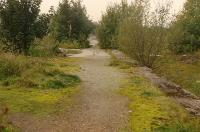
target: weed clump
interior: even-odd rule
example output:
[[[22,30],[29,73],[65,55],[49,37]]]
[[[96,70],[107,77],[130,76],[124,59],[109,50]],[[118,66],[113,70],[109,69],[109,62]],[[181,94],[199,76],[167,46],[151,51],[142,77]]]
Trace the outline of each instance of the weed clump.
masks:
[[[77,76],[73,75],[69,75],[62,73],[58,73],[60,74],[55,75],[53,80],[48,80],[44,85],[44,87],[56,89],[64,88],[76,85],[80,83],[80,78]]]

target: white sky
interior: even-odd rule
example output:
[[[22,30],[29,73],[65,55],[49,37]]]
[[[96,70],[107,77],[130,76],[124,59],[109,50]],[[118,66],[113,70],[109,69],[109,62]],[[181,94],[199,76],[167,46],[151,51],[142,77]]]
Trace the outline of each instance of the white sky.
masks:
[[[106,11],[106,7],[109,5],[113,3],[118,3],[122,0],[82,0],[84,5],[85,5],[87,10],[88,14],[92,20],[97,21],[99,21],[101,17],[102,13]],[[56,9],[58,5],[60,0],[43,0],[41,7],[41,10],[43,13],[47,13],[50,7],[52,6],[56,7],[54,8]],[[175,13],[176,13],[182,9],[183,5],[184,4],[186,0],[170,0],[173,1],[172,7],[172,11],[170,12]],[[151,3],[155,3],[163,1],[168,1],[166,0],[150,0],[154,2]],[[130,2],[134,0],[128,0]]]

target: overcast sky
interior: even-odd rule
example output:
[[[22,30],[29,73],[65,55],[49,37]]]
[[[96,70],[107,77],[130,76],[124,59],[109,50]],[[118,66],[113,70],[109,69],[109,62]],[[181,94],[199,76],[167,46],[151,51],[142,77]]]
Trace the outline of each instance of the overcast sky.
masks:
[[[85,5],[88,13],[91,19],[95,21],[99,21],[103,12],[105,12],[107,6],[113,3],[118,3],[122,0],[82,0],[84,5]],[[54,6],[56,9],[58,5],[60,0],[43,0],[41,7],[41,10],[43,13],[47,13],[50,7],[53,6]],[[175,13],[181,10],[186,0],[170,0],[173,1],[172,7],[173,7],[171,12]],[[156,3],[160,1],[168,1],[166,0],[150,0],[154,2],[152,3]],[[128,0],[129,2],[134,0]]]

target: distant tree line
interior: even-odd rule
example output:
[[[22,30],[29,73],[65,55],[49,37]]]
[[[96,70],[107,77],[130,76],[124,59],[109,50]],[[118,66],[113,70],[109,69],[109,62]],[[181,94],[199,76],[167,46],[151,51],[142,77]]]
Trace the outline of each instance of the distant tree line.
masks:
[[[50,35],[60,42],[68,40],[76,40],[81,42],[86,41],[88,36],[94,27],[92,22],[88,18],[85,8],[82,4],[80,0],[63,0],[59,5],[58,10],[54,10],[52,6],[48,14],[40,14],[40,5],[43,0],[0,0],[0,35],[1,45],[4,44],[4,50],[27,55],[31,47],[34,43],[33,41],[37,38],[41,39],[46,36]]]

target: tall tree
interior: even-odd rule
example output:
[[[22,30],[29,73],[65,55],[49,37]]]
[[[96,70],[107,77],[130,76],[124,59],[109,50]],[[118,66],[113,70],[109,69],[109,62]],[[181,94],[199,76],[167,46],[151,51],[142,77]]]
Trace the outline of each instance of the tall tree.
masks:
[[[101,49],[102,48],[118,48],[118,46],[119,46],[117,41],[118,33],[118,28],[120,24],[123,20],[125,18],[128,16],[129,12],[128,10],[130,9],[126,0],[122,0],[121,4],[117,4],[108,7],[105,14],[103,14],[102,19],[100,22],[98,27],[97,28],[97,35],[100,42]]]
[[[198,50],[200,47],[200,1],[198,0],[188,0],[185,4],[183,11],[178,15],[176,20],[171,27],[170,43],[170,47],[174,52],[179,53],[192,52]]]
[[[90,27],[89,25],[91,24],[87,16],[87,14],[84,6],[82,5],[80,0],[63,0],[62,4],[61,2],[58,9],[51,23],[51,31],[56,38],[57,40],[61,41],[71,39],[79,39],[81,35],[85,35],[87,37],[90,32]]]
[[[52,19],[55,14],[55,11],[53,6],[51,6],[49,12],[47,13],[40,14],[37,19],[35,25],[35,34],[37,38],[42,38],[49,34],[50,32],[50,27],[49,29],[50,23]]]
[[[0,17],[1,23],[0,27],[1,27],[3,33],[2,35],[8,42],[8,47],[13,51],[19,53],[27,54],[31,44],[35,37],[34,29],[34,25],[39,13],[41,0],[0,0]]]

